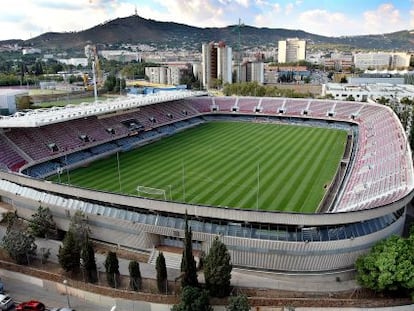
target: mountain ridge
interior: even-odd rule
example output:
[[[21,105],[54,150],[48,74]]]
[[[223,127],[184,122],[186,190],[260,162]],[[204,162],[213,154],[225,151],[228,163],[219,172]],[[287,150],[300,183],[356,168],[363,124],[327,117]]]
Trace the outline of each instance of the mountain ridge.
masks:
[[[202,42],[223,41],[231,46],[238,47],[238,31],[240,31],[241,43],[242,48],[256,47],[270,44],[276,46],[277,41],[292,37],[307,40],[315,44],[330,44],[341,45],[356,49],[387,50],[408,50],[413,48],[412,34],[406,30],[386,34],[330,37],[309,33],[305,31],[280,28],[259,27],[244,25],[239,30],[237,25],[231,25],[224,27],[212,27],[202,28],[174,22],[165,22],[142,18],[136,14],[127,17],[119,18],[102,23],[85,30],[74,32],[47,32],[27,40],[5,40],[0,42],[18,43],[23,46],[30,46],[50,50],[70,50],[82,48],[87,44],[98,44],[115,47],[125,44],[149,44],[164,48],[176,48],[199,49]]]

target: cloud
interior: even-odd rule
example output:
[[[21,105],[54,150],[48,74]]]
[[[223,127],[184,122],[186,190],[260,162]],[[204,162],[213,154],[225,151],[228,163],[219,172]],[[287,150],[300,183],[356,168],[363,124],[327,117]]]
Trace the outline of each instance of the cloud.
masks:
[[[279,3],[273,4],[268,3],[270,4],[266,4],[267,8],[262,10],[262,12],[254,16],[254,18],[253,23],[259,27],[266,27],[270,28],[274,26],[275,26],[275,20],[279,21],[279,17],[275,19],[275,16],[278,16],[281,11],[281,7]]]
[[[376,10],[368,11],[363,12],[363,17],[362,24],[364,33],[371,33],[375,34],[382,33],[386,33],[399,30],[407,29],[413,20],[413,16],[411,10],[408,20],[402,17],[399,10],[395,8],[393,4],[389,3],[385,3],[378,6]]]
[[[395,29],[400,27],[400,29],[404,29],[404,22],[400,14],[399,10],[394,7],[392,3],[386,3],[381,5],[375,10],[371,11],[367,11],[363,13],[363,22],[364,28],[368,31],[372,33],[384,33],[389,32],[389,29]]]
[[[294,4],[292,3],[288,3],[287,5],[286,3],[285,10],[285,14],[288,15],[292,12],[294,8]]]
[[[410,12],[410,19],[409,26],[411,30],[414,29],[414,9],[411,9]]]
[[[237,3],[246,8],[248,8],[250,5],[250,1],[248,0],[235,0]]]
[[[344,35],[343,31],[348,32],[352,28],[355,23],[342,13],[336,12],[330,12],[326,10],[318,9],[314,10],[306,11],[300,14],[298,18],[300,25],[303,25],[302,29],[312,29],[312,33],[330,36]],[[336,33],[335,29],[342,29],[342,32]]]
[[[274,28],[300,29],[317,34],[333,36],[390,32],[414,27],[414,1],[410,0],[408,5],[403,6],[397,1],[382,4],[369,10],[362,12],[356,7],[352,13],[335,12],[329,8],[328,4],[321,8],[323,2],[311,4],[313,8],[304,12],[304,7],[310,7],[310,2],[299,0],[153,0],[76,0],[66,1],[44,0],[21,0],[11,1],[2,7],[0,14],[0,39],[18,38],[27,39],[47,31],[65,32],[70,31],[80,31],[116,18],[133,15],[136,7],[139,16],[146,18],[163,21],[171,21],[201,27],[221,27],[237,24],[239,17],[245,25]]]
[[[191,25],[195,25],[201,27],[221,27],[231,25],[237,23],[239,16],[245,23],[250,22],[251,17],[257,10],[251,0],[189,0],[185,1],[179,0],[156,0],[159,9],[155,11],[152,7],[148,6],[144,8],[140,7],[139,14],[144,17],[158,19],[164,21],[170,21],[174,17],[180,17],[179,22]]]

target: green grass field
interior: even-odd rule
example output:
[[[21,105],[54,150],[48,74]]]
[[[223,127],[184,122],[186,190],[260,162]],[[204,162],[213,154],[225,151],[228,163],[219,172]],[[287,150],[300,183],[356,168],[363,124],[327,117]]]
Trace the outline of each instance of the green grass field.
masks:
[[[93,163],[86,167],[69,172],[70,183],[88,188],[137,195],[137,185],[164,189],[167,199],[183,202],[248,209],[273,210],[310,213],[315,212],[325,192],[325,187],[333,178],[345,148],[347,133],[339,130],[285,125],[236,122],[210,122],[163,139],[135,150],[119,154],[119,176],[117,155]],[[68,175],[64,172],[60,177],[62,182],[66,183]],[[52,176],[52,180],[57,181],[59,176]]]
[[[60,107],[70,105],[78,105],[82,103],[88,102],[92,102],[96,99],[93,97],[75,98],[71,98],[68,95],[67,99],[40,103],[35,104],[34,107],[45,108],[56,107]],[[103,100],[108,99],[105,97],[98,97],[98,100]]]

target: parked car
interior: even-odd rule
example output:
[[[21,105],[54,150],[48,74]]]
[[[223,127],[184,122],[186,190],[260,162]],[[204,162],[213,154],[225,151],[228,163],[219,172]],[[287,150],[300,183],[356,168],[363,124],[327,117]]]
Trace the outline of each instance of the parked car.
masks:
[[[77,310],[67,307],[63,307],[61,308],[53,308],[49,310],[51,311],[75,311]]]
[[[7,310],[14,306],[14,302],[10,296],[2,294],[0,294],[0,310]]]
[[[15,310],[18,311],[44,311],[46,310],[45,306],[42,302],[34,300],[29,300],[31,301],[23,302],[21,303],[16,306]]]

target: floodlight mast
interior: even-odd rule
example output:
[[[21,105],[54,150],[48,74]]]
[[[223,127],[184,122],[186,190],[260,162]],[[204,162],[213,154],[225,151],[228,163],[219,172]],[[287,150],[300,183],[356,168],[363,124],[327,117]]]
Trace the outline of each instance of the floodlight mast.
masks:
[[[96,66],[95,61],[92,61],[92,65],[93,79],[94,95],[94,99],[96,103],[98,98],[97,95],[97,87],[96,70]]]

